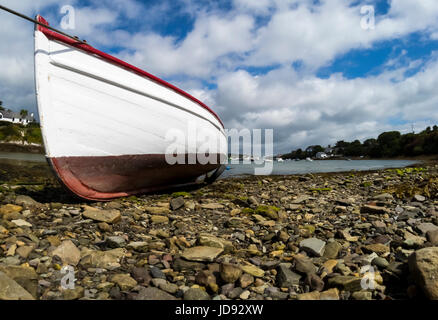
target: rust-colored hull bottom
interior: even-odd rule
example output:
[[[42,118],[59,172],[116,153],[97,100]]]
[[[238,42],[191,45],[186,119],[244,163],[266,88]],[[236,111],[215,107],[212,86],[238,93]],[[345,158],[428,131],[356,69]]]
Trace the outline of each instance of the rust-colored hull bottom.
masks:
[[[201,176],[220,167],[219,155],[217,164],[179,164],[171,165],[166,162],[165,155],[150,155],[136,155],[84,157],[64,157],[48,158],[49,162],[62,183],[75,194],[83,198],[91,200],[108,200],[114,198],[127,196],[135,194],[151,192],[194,183]]]

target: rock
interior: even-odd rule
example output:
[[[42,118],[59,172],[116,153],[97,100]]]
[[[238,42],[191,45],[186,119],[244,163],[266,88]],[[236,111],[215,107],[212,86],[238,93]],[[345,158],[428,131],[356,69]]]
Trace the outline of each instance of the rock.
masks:
[[[235,288],[234,287],[228,295],[228,298],[233,299],[235,299],[239,297],[244,291],[242,288],[238,287]]]
[[[243,291],[240,295],[239,298],[243,300],[247,300],[248,299],[250,295],[250,291],[248,290]]]
[[[205,287],[210,287],[214,292],[218,290],[218,288],[216,282],[216,278],[214,274],[209,270],[203,270],[199,272],[198,272],[195,278],[196,283]]]
[[[220,248],[223,249],[224,247],[223,239],[218,238],[214,236],[210,235],[201,234],[198,239],[198,241],[199,245],[203,246]]]
[[[165,224],[169,223],[169,218],[167,216],[157,215],[152,215],[150,218],[151,222],[154,224]]]
[[[117,248],[119,249],[114,249],[106,251],[95,251],[89,250],[88,252],[84,253],[81,259],[80,264],[87,268],[92,267],[102,268],[107,269],[112,269],[120,267],[119,263],[121,259],[126,253],[125,249],[121,248]]]
[[[414,200],[420,202],[424,202],[426,199],[424,196],[416,194],[415,196],[414,194]]]
[[[32,246],[22,246],[17,248],[16,253],[21,257],[25,259],[28,258],[29,254],[33,251],[34,247]]]
[[[379,255],[385,254],[390,252],[390,248],[388,246],[378,243],[374,243],[376,244],[370,244],[363,247],[367,252],[374,252]]]
[[[320,257],[323,255],[326,243],[326,242],[316,238],[311,238],[303,240],[300,243],[300,248],[316,256]]]
[[[205,204],[201,204],[201,208],[205,209],[209,209],[214,210],[223,209],[224,207],[224,206],[218,203],[209,203]]]
[[[334,288],[321,292],[320,293],[319,299],[322,300],[340,300],[339,291],[337,288]]]
[[[57,256],[61,259],[64,264],[69,265],[76,266],[79,262],[81,258],[81,253],[80,251],[74,244],[71,240],[66,240],[62,242],[60,246],[59,246],[52,252],[52,256]]]
[[[265,273],[262,269],[255,267],[257,266],[251,265],[243,265],[245,266],[241,266],[242,271],[243,271],[255,277],[263,277]]]
[[[204,264],[199,262],[187,261],[183,259],[178,258],[174,260],[173,268],[177,271],[196,270],[202,270],[205,266]]]
[[[10,221],[16,225],[16,226],[21,227],[32,227],[32,224],[22,219],[18,219],[16,220],[15,220]]]
[[[119,210],[115,209],[104,210],[84,205],[84,212],[81,214],[86,218],[101,222],[106,222],[104,223],[112,224],[116,223],[121,220],[121,215]]]
[[[239,281],[240,285],[242,288],[246,288],[247,287],[253,283],[254,283],[254,277],[252,275],[245,273],[240,277]]]
[[[203,246],[196,246],[198,247],[194,247],[185,249],[182,255],[183,258],[190,261],[200,261],[213,262],[216,257],[220,255],[223,251],[223,249],[219,248]]]
[[[166,283],[160,285],[159,288],[164,291],[171,294],[175,294],[179,289],[180,288],[176,285],[171,283],[166,282]]]
[[[335,268],[338,263],[338,261],[333,259],[331,259],[324,262],[323,266],[326,271],[328,274],[332,273],[334,268]]]
[[[352,298],[355,300],[372,300],[372,292],[366,291],[357,291],[352,293]]]
[[[298,300],[320,300],[320,293],[317,291],[313,291],[313,292],[298,294],[297,297]]]
[[[337,241],[331,241],[333,242],[328,242],[325,248],[323,256],[326,258],[331,259],[336,259],[342,247]]]
[[[412,247],[417,247],[423,245],[426,240],[424,237],[417,236],[413,234],[408,231],[404,230],[404,236],[405,240],[404,242],[407,246]]]
[[[30,197],[25,195],[18,195],[15,200],[15,204],[21,206],[29,207],[39,205],[41,204]]]
[[[151,280],[151,277],[148,270],[146,268],[142,267],[136,267],[131,270],[131,276],[140,284],[148,285]]]
[[[20,206],[15,205],[11,204],[8,204],[0,206],[0,216],[4,216],[10,214],[17,213],[21,212],[23,208]]]
[[[15,281],[10,278],[4,273],[0,271],[0,300],[35,300],[35,298]]]
[[[389,265],[389,263],[385,258],[377,257],[372,260],[372,264],[375,265],[380,268],[384,269],[388,267]]]
[[[184,300],[210,300],[210,296],[204,290],[197,288],[189,288],[184,294]]]
[[[239,279],[239,278],[242,274],[242,269],[237,265],[232,264],[228,263],[222,263],[220,266],[220,274],[222,279],[227,283],[233,283]]]
[[[349,242],[357,242],[359,238],[360,237],[355,236],[351,236],[347,230],[338,230],[337,234],[343,239],[344,239]]]
[[[126,291],[131,289],[137,285],[137,281],[132,278],[129,274],[117,274],[113,276],[112,275],[111,281],[115,283],[119,286],[122,291]]]
[[[294,269],[299,272],[305,274],[311,274],[316,272],[317,268],[310,259],[303,255],[299,254],[295,256],[293,261],[294,263]]]
[[[417,284],[424,292],[426,296],[430,299],[434,300],[438,300],[438,247],[430,247],[421,249],[413,253],[409,258],[409,269]]]
[[[0,272],[4,273],[9,278],[16,282],[28,292],[35,298],[37,298],[38,284],[38,275],[32,267],[26,266],[0,266]]]
[[[324,281],[318,276],[314,273],[309,273],[311,274],[307,274],[305,281],[306,284],[309,285],[310,289],[313,290],[321,292],[324,288]]]
[[[111,227],[108,223],[104,222],[100,222],[99,224],[98,222],[98,228],[102,231],[107,232],[111,232],[112,228]]]
[[[126,244],[126,239],[120,236],[111,236],[107,238],[106,239],[106,245],[110,248],[120,248],[125,246]]]
[[[170,206],[172,210],[176,210],[184,206],[185,202],[184,198],[182,197],[179,197],[171,199],[170,204]]]
[[[144,207],[145,211],[153,215],[166,215],[170,213],[170,210],[166,207]]]
[[[377,214],[388,214],[390,211],[384,207],[377,206],[373,205],[365,205],[360,208],[360,212],[362,213]]]
[[[361,282],[361,278],[359,278],[352,276],[336,276],[329,279],[328,280],[328,285],[331,287],[336,287],[340,289],[352,292],[362,290]]]
[[[301,276],[293,272],[290,268],[290,264],[284,263],[280,263],[277,268],[277,274],[276,279],[278,286],[284,288],[291,287],[298,284],[301,277]]]
[[[438,230],[433,230],[435,231],[428,231],[426,235],[427,237],[427,239],[432,245],[437,246],[438,244]]]
[[[438,231],[438,226],[432,223],[421,223],[416,226],[416,227],[423,235],[428,233],[430,231]]]
[[[160,289],[153,287],[148,287],[146,288],[142,288],[139,292],[137,296],[136,295],[135,300],[177,300],[177,298],[170,294]]]
[[[75,288],[73,289],[66,289],[62,290],[62,298],[65,300],[76,300],[81,298],[84,297],[84,288],[80,286],[75,286]]]
[[[149,244],[146,242],[140,241],[136,241],[138,242],[130,242],[127,246],[128,249],[131,249],[138,252],[147,252],[149,249]]]
[[[159,268],[155,267],[151,266],[153,267],[150,267],[150,272],[153,278],[157,278],[164,279],[165,281],[166,277],[166,276]]]

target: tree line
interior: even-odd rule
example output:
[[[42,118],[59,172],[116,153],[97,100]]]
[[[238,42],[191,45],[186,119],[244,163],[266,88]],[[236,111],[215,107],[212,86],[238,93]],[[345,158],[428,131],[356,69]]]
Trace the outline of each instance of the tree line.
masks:
[[[438,125],[432,127],[428,127],[424,130],[418,133],[412,133],[402,134],[397,131],[382,132],[377,138],[368,139],[363,142],[356,140],[349,142],[341,140],[336,143],[334,147],[325,148],[319,145],[310,146],[304,150],[300,149],[295,150],[283,156],[283,158],[289,158],[294,159],[296,158],[303,159],[307,157],[315,157],[318,152],[324,152],[331,153],[338,156],[355,157],[386,158],[419,156],[426,155],[438,155]]]

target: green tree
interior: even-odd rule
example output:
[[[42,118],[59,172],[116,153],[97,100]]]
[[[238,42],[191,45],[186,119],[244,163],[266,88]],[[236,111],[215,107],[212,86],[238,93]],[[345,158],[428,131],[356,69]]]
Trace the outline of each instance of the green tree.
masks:
[[[396,131],[391,131],[389,132],[385,132],[379,135],[377,141],[378,141],[381,154],[382,157],[394,157],[400,155],[401,148],[400,139],[401,141],[401,136],[400,132]]]
[[[28,111],[24,109],[21,109],[20,111],[20,115],[23,119],[24,118],[28,115]]]

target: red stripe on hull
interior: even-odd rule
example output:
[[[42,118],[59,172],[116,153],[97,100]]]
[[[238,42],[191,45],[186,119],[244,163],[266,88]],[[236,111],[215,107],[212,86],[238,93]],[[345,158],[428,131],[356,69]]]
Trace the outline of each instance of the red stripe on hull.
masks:
[[[52,167],[63,184],[74,193],[79,196],[91,200],[104,200],[166,189],[182,185],[193,184],[198,177],[220,167],[221,163],[215,164],[179,164],[171,165],[166,162],[165,155],[123,155],[125,156],[71,157],[65,157],[49,158]]]

